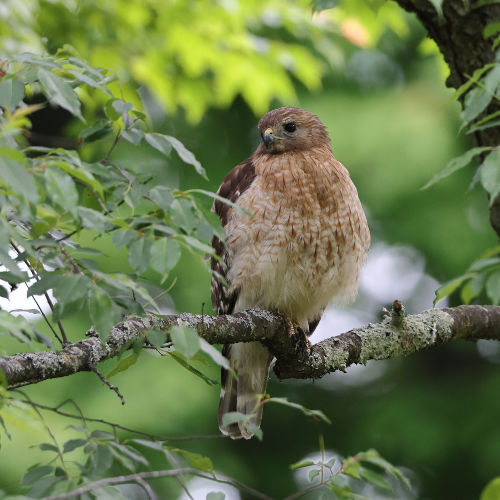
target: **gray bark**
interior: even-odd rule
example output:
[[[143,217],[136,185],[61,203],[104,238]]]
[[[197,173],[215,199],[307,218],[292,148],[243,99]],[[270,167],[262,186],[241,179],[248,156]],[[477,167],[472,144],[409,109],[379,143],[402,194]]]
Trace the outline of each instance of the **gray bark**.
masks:
[[[241,342],[260,341],[267,345],[277,359],[274,369],[279,379],[294,378],[318,378],[337,370],[345,370],[350,364],[365,363],[371,359],[380,360],[409,354],[457,339],[473,340],[484,339],[500,339],[500,306],[474,306],[427,310],[420,314],[404,316],[399,308],[381,322],[350,331],[310,346],[303,342],[299,335],[291,334],[284,319],[278,314],[256,309],[226,316],[204,316],[185,313],[160,317],[152,316],[141,318],[134,317],[115,325],[105,344],[90,331],[89,338],[68,345],[59,352],[22,353],[17,355],[0,357],[0,367],[9,386],[34,383],[52,378],[63,377],[81,371],[90,371],[99,362],[116,356],[152,330],[159,330],[168,334],[171,327],[176,325],[194,328],[200,336],[212,344]]]

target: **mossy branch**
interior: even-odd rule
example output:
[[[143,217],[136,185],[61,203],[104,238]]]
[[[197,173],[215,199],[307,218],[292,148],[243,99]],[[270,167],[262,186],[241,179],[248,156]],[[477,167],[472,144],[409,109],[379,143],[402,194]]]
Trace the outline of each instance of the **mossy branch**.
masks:
[[[395,312],[379,323],[371,324],[322,341],[309,348],[301,344],[294,335],[290,335],[285,321],[280,315],[259,309],[253,309],[232,315],[220,316],[196,315],[185,313],[179,315],[135,317],[116,324],[105,344],[90,330],[86,339],[68,345],[58,352],[23,353],[0,357],[0,367],[9,386],[27,385],[52,378],[63,377],[81,371],[91,371],[99,362],[116,356],[125,350],[135,341],[154,329],[168,333],[173,325],[192,327],[210,344],[259,341],[267,345],[277,359],[274,370],[279,378],[318,378],[337,370],[345,370],[350,364],[365,363],[370,359],[381,360],[406,355],[454,340],[500,339],[500,306],[462,306],[453,308],[428,310],[419,314],[404,316],[395,301]]]

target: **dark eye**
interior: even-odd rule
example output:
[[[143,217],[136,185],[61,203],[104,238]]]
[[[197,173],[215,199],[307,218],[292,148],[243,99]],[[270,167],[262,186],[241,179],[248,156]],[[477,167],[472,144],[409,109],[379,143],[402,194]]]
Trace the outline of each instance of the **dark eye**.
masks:
[[[292,122],[287,122],[289,123],[284,124],[284,130],[287,132],[291,133],[295,131],[297,127],[296,128],[296,123]]]

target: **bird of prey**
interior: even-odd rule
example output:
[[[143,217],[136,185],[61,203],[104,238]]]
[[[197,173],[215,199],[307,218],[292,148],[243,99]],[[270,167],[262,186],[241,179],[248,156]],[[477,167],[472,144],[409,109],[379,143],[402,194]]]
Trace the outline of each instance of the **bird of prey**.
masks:
[[[212,276],[211,290],[213,306],[219,314],[229,314],[255,307],[279,312],[301,332],[311,334],[318,323],[326,306],[332,301],[348,303],[357,293],[360,270],[370,244],[370,235],[365,215],[356,190],[347,170],[333,155],[327,130],[318,117],[308,111],[293,107],[283,107],[269,112],[260,119],[258,127],[262,140],[252,155],[229,172],[218,190],[218,195],[238,205],[239,208],[216,199],[213,208],[225,229],[225,242],[215,237],[212,244],[220,260],[211,258]],[[268,349],[259,342],[227,344],[223,349],[236,376],[224,369],[222,373],[222,387],[218,418],[221,432],[233,438],[251,438],[262,419],[263,403],[272,356]],[[246,419],[229,424],[223,422],[224,414],[234,411],[249,415]]]

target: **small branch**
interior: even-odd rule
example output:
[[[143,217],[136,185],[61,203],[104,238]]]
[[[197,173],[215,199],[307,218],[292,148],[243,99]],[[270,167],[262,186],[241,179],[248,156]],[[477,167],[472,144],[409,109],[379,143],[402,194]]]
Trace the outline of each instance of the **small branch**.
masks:
[[[66,376],[81,371],[89,371],[101,361],[114,357],[152,330],[168,332],[173,325],[190,327],[211,344],[260,341],[266,345],[277,359],[274,370],[279,378],[318,378],[337,370],[345,370],[349,365],[358,363],[365,364],[369,359],[380,360],[406,355],[457,339],[473,340],[484,339],[500,339],[500,306],[484,306],[474,305],[443,309],[433,309],[414,315],[407,315],[401,324],[388,317],[378,323],[368,325],[322,341],[312,346],[310,350],[299,350],[287,332],[285,321],[280,315],[256,308],[231,315],[219,316],[184,314],[160,316],[133,317],[115,325],[105,345],[90,331],[91,337],[68,345],[58,352],[23,353],[11,356],[0,356],[0,368],[5,376],[9,386]]]
[[[189,468],[180,468],[178,469],[141,472],[123,476],[104,478],[87,484],[70,492],[46,497],[45,500],[64,500],[76,497],[83,494],[106,486],[134,482],[139,482],[146,479],[152,479],[166,477],[177,477],[181,475],[189,475],[201,477],[212,481],[217,482],[234,485],[241,489],[250,493],[256,498],[263,500],[276,500],[238,481],[222,476],[210,475],[197,469]]]
[[[98,368],[93,363],[89,363],[90,370],[96,374],[103,383],[116,393],[119,398],[120,398],[122,405],[125,405],[125,401],[124,397],[119,390],[117,386],[115,386],[109,382]]]

